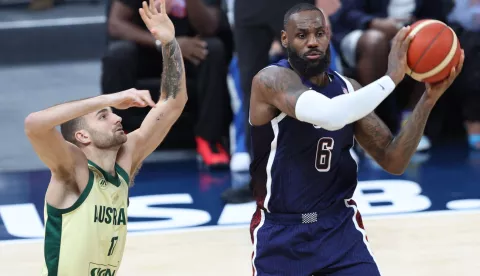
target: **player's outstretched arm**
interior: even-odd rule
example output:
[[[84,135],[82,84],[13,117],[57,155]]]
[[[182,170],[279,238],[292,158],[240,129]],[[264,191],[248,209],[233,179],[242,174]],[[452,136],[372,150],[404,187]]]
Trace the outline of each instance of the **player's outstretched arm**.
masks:
[[[148,105],[155,106],[147,91],[138,91],[134,89],[130,89],[122,92],[94,97],[61,104],[36,112],[29,114],[26,118],[24,124],[24,130],[34,149],[38,156],[52,172],[53,176],[60,180],[72,180],[74,169],[76,164],[84,163],[86,169],[87,164],[85,156],[79,148],[64,139],[60,132],[56,130],[56,126],[60,125],[75,118],[77,118],[92,112],[111,106],[121,109],[128,108],[132,106],[139,107],[144,107]]]
[[[74,180],[74,177],[76,160],[82,157],[81,151],[74,145],[66,141],[55,127],[68,121],[86,114],[103,108],[109,105],[109,98],[104,96],[100,96],[81,100],[79,100],[57,105],[40,111],[29,114],[26,118],[24,124],[24,130],[35,151],[41,160],[51,171],[53,177],[60,181],[67,181]]]
[[[394,137],[387,126],[373,112],[355,124],[355,138],[359,143],[377,162],[381,166],[390,173],[395,174],[402,174],[408,166],[411,158],[416,151],[419,142],[423,133],[429,115],[436,102],[440,97],[448,88],[461,71],[463,66],[464,55],[462,51],[461,59],[457,68],[453,68],[449,78],[441,83],[433,85],[427,84],[427,90],[417,104],[410,118],[407,122],[401,129],[398,135]],[[357,90],[361,87],[358,83],[352,80],[351,83]]]
[[[356,93],[346,94],[335,97],[331,99],[303,85],[301,80],[295,72],[289,69],[275,66],[276,67],[269,67],[259,72],[254,78],[252,84],[252,97],[255,97],[263,103],[269,104],[273,113],[277,109],[286,114],[301,121],[313,124],[331,131],[337,130],[364,117],[373,111],[395,88],[395,84],[390,77],[386,76],[367,86]]]
[[[161,79],[161,95],[159,100],[155,107],[151,109],[139,128],[130,134],[124,149],[126,154],[131,161],[130,174],[134,174],[144,159],[158,147],[172,126],[180,116],[187,101],[186,85],[184,64],[180,48],[175,38],[175,32],[173,24],[170,20],[166,13],[165,5],[165,1],[161,1],[161,11],[156,10],[153,0],[150,0],[149,6],[143,1],[143,7],[139,11],[143,20],[156,39],[160,41],[162,46],[163,64],[163,71]]]

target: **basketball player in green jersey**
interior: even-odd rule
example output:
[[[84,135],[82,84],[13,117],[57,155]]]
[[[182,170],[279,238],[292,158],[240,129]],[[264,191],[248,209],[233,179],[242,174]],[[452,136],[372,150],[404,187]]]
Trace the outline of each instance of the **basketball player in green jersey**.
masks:
[[[89,276],[93,275],[116,276],[122,259],[127,233],[127,212],[129,183],[146,157],[157,148],[181,113],[187,100],[184,68],[181,51],[175,39],[174,26],[165,12],[165,2],[161,1],[160,12],[156,9],[152,0],[148,7],[145,2],[139,11],[143,20],[153,35],[162,45],[163,69],[161,80],[161,96],[157,103],[153,102],[148,91],[139,91],[134,89],[58,105],[29,115],[25,121],[25,131],[39,157],[51,171],[51,179],[46,193],[45,204],[45,223],[44,266],[42,275],[55,276]],[[121,118],[113,113],[111,107],[122,109],[152,106],[140,128],[126,135],[122,129]],[[61,125],[61,134],[55,128]]]

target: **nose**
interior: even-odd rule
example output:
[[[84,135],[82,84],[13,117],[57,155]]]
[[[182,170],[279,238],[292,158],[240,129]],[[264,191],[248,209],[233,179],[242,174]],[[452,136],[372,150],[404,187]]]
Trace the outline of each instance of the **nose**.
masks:
[[[307,47],[310,48],[317,48],[319,45],[317,37],[314,35],[309,35],[308,38],[307,43]]]
[[[115,124],[121,123],[122,122],[122,118],[119,116],[115,114],[113,114],[115,117],[114,116],[115,120]]]

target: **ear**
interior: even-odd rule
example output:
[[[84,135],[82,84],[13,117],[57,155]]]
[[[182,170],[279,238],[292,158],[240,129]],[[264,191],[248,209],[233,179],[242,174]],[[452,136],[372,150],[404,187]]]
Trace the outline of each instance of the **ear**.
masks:
[[[92,141],[91,140],[89,133],[85,130],[80,130],[76,132],[75,133],[75,139],[82,144],[88,144]]]
[[[287,48],[288,44],[288,40],[286,31],[282,30],[281,33],[281,43],[284,48]]]

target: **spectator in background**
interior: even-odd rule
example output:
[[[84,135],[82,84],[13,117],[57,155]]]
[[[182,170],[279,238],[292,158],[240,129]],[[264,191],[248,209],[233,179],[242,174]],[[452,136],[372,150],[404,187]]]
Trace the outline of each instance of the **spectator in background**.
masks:
[[[466,60],[465,58],[464,68],[452,88],[455,93],[459,94],[461,99],[463,114],[468,135],[468,139],[470,147],[476,150],[480,150],[480,95],[478,87],[478,81],[480,77],[480,0],[456,0],[454,8],[448,18],[449,24],[455,31],[465,52]]]
[[[30,10],[45,10],[53,8],[55,4],[55,1],[53,0],[31,0],[29,7]]]
[[[383,76],[387,69],[387,61],[390,48],[390,42],[401,27],[412,23],[419,19],[428,18],[446,21],[446,17],[451,7],[451,0],[343,0],[341,9],[331,17],[333,32],[332,41],[341,54],[347,68],[353,69],[356,80],[364,86]],[[375,110],[394,133],[398,128],[400,123],[396,94],[393,93]],[[398,89],[407,90],[410,98],[409,106],[413,107],[425,89],[423,83],[416,83],[407,76],[402,86]],[[419,144],[418,150],[427,150],[430,146],[429,140],[424,136]],[[408,118],[408,108],[403,120]]]
[[[196,99],[197,113],[195,131],[197,147],[197,152],[207,167],[229,167],[229,155],[222,142],[223,136],[228,135],[228,129],[231,119],[231,109],[226,77],[233,50],[233,35],[227,36],[231,31],[225,14],[221,9],[221,0],[215,0],[205,3],[200,0],[166,0],[167,11],[176,28],[176,37],[184,58],[188,90],[190,99]],[[162,71],[161,45],[158,44],[142,22],[138,10],[142,4],[142,0],[114,0],[111,5],[108,18],[108,33],[111,38],[107,51],[103,59],[102,86],[103,93],[111,93],[135,87],[137,80],[144,78],[158,77]],[[123,117],[125,122],[129,119],[128,111],[116,110]]]

